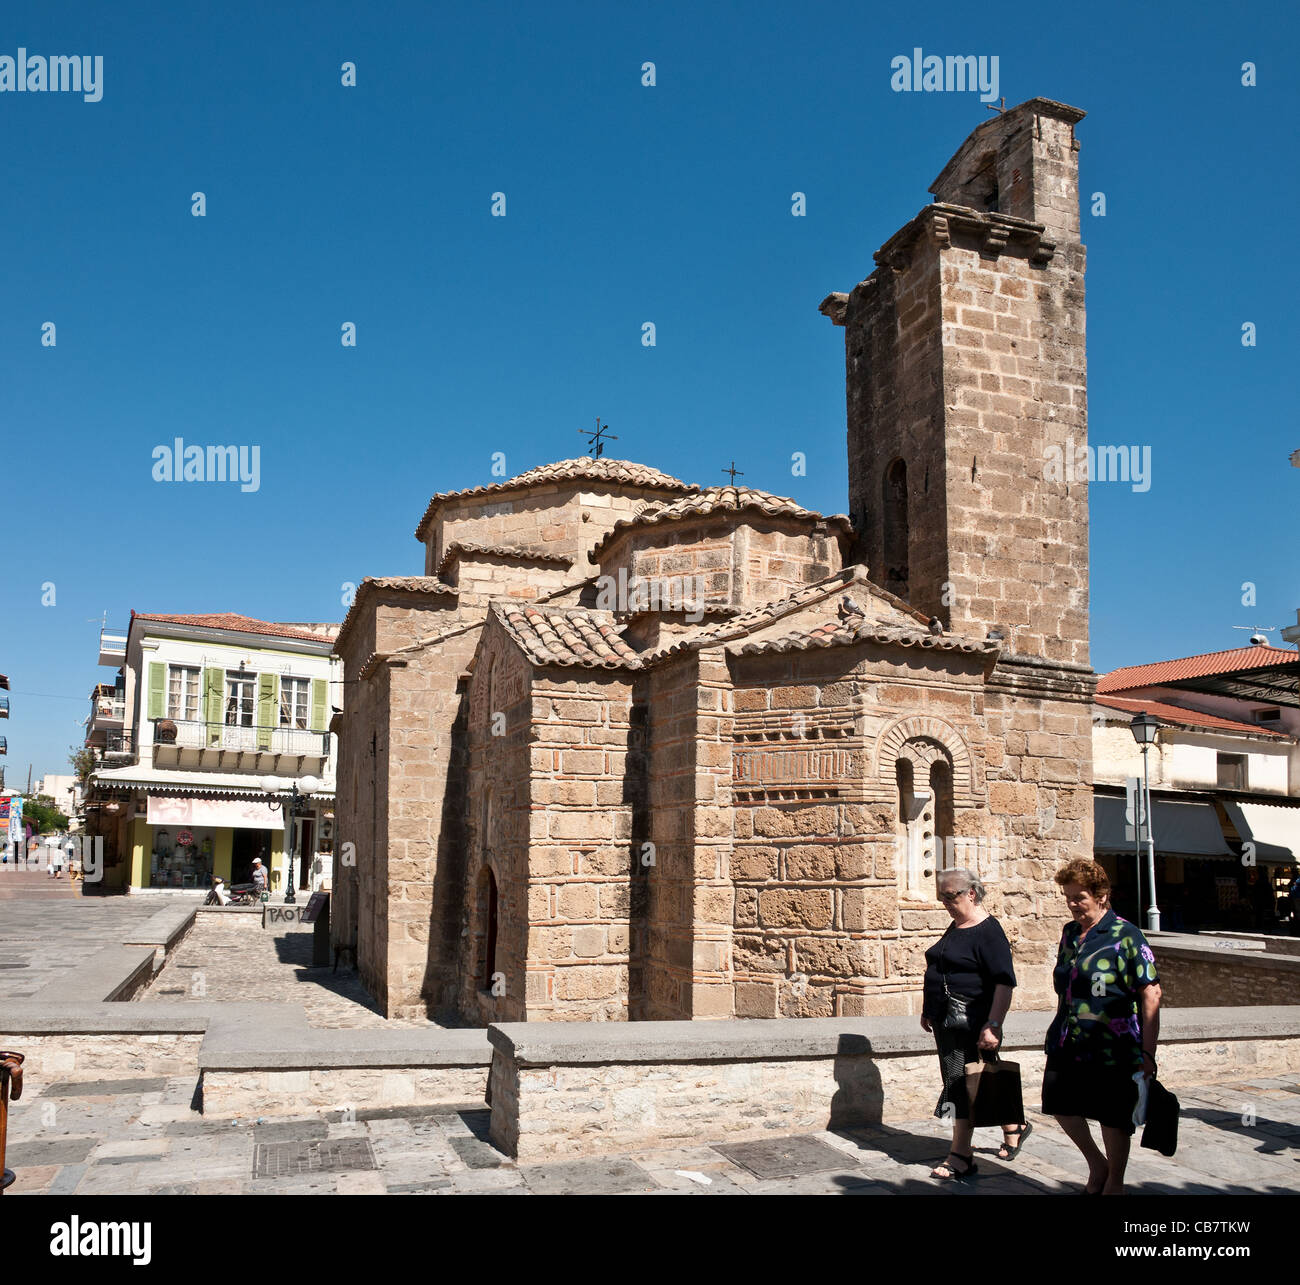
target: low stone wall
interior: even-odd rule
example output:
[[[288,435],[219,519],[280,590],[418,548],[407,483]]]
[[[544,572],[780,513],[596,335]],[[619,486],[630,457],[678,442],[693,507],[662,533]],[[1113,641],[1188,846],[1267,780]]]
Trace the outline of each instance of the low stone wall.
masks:
[[[584,1029],[565,1024],[505,1024],[488,1029],[494,1052],[490,1079],[491,1141],[522,1162],[642,1147],[718,1141],[921,1118],[932,1114],[941,1088],[933,1042],[911,1018],[783,1019],[728,1022],[601,1024]],[[1300,1007],[1250,1010],[1191,1010],[1164,1015],[1160,1056],[1160,1079],[1171,1086],[1300,1072]],[[1021,1067],[1027,1106],[1036,1104],[1043,1067],[1044,1016],[1025,1013],[1008,1018],[1004,1049]]]
[[[287,1032],[214,1023],[199,1053],[204,1115],[222,1118],[295,1114],[303,1110],[483,1104],[492,1054],[486,1030],[436,1028],[301,1029]]]
[[[1244,940],[1239,948],[1216,945],[1188,945],[1190,938],[1181,938],[1176,945],[1166,941],[1155,945],[1160,976],[1163,1009],[1185,1009],[1202,1007],[1272,1005],[1300,1002],[1300,956],[1264,951],[1254,941]]]
[[[76,1081],[135,1076],[168,1076],[195,1073],[202,1032],[156,1034],[128,1033],[67,1035],[0,1035],[0,1046],[16,1049],[25,1055],[24,1078],[27,1085],[60,1081]]]
[[[1300,937],[1255,933],[1221,932],[1207,932],[1198,935],[1198,939],[1211,946],[1218,942],[1226,943],[1230,949],[1244,943],[1253,948],[1276,954],[1300,956]]]
[[[242,1028],[255,1024],[273,1024],[294,1030],[305,1026],[305,1014],[300,1005],[133,1004],[111,1003],[57,1005],[33,1000],[8,1004],[0,1019],[0,1047],[23,1052],[26,1084],[34,1086],[60,1080],[73,1081],[134,1076],[198,1075],[200,1050],[207,1031],[214,1026]]]
[[[347,1067],[286,1070],[237,1071],[203,1070],[201,1107],[206,1118],[227,1119],[254,1116],[300,1115],[306,1112],[399,1106],[483,1106],[488,1069],[485,1065],[468,1067],[360,1069]]]

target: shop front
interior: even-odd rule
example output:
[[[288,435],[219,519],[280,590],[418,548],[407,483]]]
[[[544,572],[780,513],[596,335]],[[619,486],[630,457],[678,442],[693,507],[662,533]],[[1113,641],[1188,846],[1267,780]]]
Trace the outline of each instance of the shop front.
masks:
[[[1163,930],[1177,932],[1237,931],[1276,934],[1292,930],[1278,918],[1278,901],[1297,868],[1296,848],[1300,848],[1300,808],[1223,800],[1209,795],[1177,800],[1156,797],[1153,802],[1157,896]],[[1094,799],[1094,855],[1112,880],[1112,903],[1120,916],[1143,924],[1150,898],[1146,857],[1136,851],[1133,831],[1125,815],[1125,798],[1098,794]],[[1141,890],[1142,918],[1138,921],[1138,886]]]
[[[272,888],[279,885],[284,876],[284,822],[282,814],[264,798],[218,798],[195,795],[165,795],[149,793],[144,817],[137,813],[132,825],[132,853],[129,883],[131,890],[200,890],[210,888],[215,877],[228,883],[250,882],[254,858],[260,857],[271,876]]]

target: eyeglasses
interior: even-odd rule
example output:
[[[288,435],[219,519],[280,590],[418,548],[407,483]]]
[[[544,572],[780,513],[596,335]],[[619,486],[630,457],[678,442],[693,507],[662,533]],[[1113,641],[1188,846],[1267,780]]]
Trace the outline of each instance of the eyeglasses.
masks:
[[[939,896],[942,901],[946,903],[955,901],[971,889],[964,889],[956,892],[940,892]]]

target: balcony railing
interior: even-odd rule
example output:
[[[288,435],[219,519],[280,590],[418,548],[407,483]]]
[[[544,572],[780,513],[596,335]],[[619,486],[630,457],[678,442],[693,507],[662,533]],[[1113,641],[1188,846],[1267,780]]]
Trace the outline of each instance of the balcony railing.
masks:
[[[117,699],[110,697],[98,697],[95,701],[95,707],[94,714],[96,722],[123,722],[125,713],[125,699]]]
[[[249,726],[191,720],[172,720],[176,729],[174,741],[160,734],[158,725],[161,720],[154,720],[154,747],[173,745],[179,749],[225,751],[306,757],[327,757],[329,750],[329,733],[281,726]]]
[[[117,629],[103,628],[100,633],[99,652],[99,664],[116,666],[124,663],[126,657],[127,641],[126,633]]]
[[[9,696],[0,696],[0,718],[8,718],[10,711]]]
[[[131,730],[104,731],[105,742],[100,748],[100,760],[106,766],[123,766],[135,761],[135,742]]]

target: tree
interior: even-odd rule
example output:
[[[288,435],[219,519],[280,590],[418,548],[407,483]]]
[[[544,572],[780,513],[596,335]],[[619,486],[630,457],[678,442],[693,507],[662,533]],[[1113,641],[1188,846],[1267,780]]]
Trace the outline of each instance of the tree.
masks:
[[[43,802],[38,799],[29,798],[24,801],[22,816],[24,823],[31,823],[37,833],[44,834],[67,831],[68,817],[49,802]]]
[[[84,785],[90,773],[94,769],[95,761],[93,750],[84,745],[78,746],[70,746],[70,753],[68,761],[78,780]]]

